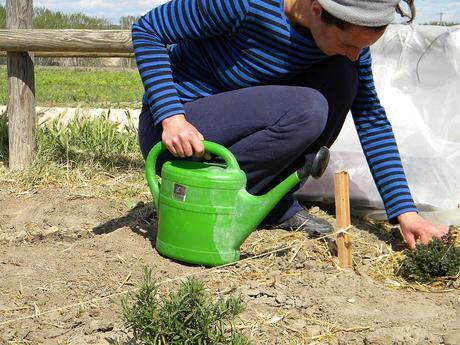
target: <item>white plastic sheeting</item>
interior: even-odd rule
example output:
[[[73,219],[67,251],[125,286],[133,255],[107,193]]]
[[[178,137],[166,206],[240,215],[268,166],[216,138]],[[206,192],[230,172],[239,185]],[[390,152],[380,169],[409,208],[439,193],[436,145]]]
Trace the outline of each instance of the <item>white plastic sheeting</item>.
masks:
[[[381,39],[372,48],[374,78],[380,99],[392,124],[413,197],[423,216],[435,222],[446,224],[460,224],[460,48],[460,26],[449,27],[427,26],[391,25]],[[334,203],[333,173],[340,170],[347,170],[350,175],[350,192],[352,212],[356,214],[367,214],[380,218],[385,217],[383,205],[374,183],[362,151],[352,119],[349,115],[340,136],[332,148],[331,162],[324,176],[319,180],[309,180],[299,192],[299,199],[327,203]]]

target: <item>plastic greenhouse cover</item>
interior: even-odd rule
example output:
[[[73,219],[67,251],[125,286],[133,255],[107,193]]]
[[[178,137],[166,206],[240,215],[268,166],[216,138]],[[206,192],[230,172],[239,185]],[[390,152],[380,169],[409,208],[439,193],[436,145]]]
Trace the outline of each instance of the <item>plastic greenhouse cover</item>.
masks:
[[[446,224],[460,224],[460,59],[460,26],[447,27],[414,25],[391,25],[383,36],[372,48],[374,78],[380,99],[392,124],[413,198],[422,215],[435,222]],[[319,180],[309,179],[298,193],[299,200],[329,204],[334,203],[334,192],[333,177],[335,171],[346,170],[350,176],[350,194],[352,214],[365,214],[379,218],[386,218],[381,198],[377,191],[361,148],[351,116],[350,114],[339,137],[331,150],[331,161],[325,175]]]

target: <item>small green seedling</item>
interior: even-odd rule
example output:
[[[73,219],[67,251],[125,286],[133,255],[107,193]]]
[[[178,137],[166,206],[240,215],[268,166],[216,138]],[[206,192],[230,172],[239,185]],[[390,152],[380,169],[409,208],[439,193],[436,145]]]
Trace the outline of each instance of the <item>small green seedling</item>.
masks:
[[[143,282],[136,294],[131,294],[122,299],[123,317],[127,324],[133,331],[134,339],[141,344],[150,345],[163,345],[222,344],[245,345],[250,343],[243,335],[235,330],[232,323],[232,319],[244,310],[244,306],[240,298],[231,297],[225,300],[221,298],[215,301],[205,293],[203,283],[195,279],[187,279],[181,286],[177,292],[172,292],[165,296],[159,293],[157,284],[152,281],[150,269],[146,269]]]
[[[460,272],[460,247],[455,247],[455,241],[450,234],[444,240],[436,239],[431,240],[427,245],[418,245],[414,251],[405,250],[406,257],[400,263],[400,268],[396,273],[403,277],[409,281],[416,281],[426,283],[432,282],[441,277],[450,277],[457,276]]]

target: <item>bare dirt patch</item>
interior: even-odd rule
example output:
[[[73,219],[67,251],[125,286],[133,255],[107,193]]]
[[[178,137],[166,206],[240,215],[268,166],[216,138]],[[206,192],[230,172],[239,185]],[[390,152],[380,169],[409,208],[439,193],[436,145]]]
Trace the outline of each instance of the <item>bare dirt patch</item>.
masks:
[[[399,233],[389,226],[356,219],[352,230],[356,270],[346,271],[337,268],[332,246],[321,240],[313,240],[301,233],[276,230],[258,230],[244,243],[242,259],[238,264],[216,269],[188,266],[161,257],[154,249],[156,223],[154,211],[146,194],[128,203],[121,198],[98,195],[89,188],[83,191],[65,187],[22,191],[3,181],[0,200],[0,343],[93,344],[114,343],[116,339],[127,341],[131,338],[120,316],[119,295],[136,287],[141,282],[144,267],[149,266],[164,291],[177,288],[180,279],[192,274],[203,281],[213,295],[241,294],[248,307],[236,325],[256,344],[460,344],[460,297],[458,280],[444,286],[425,286],[413,287],[396,278],[379,274],[395,254],[394,249],[402,248]],[[331,219],[325,212],[314,209],[319,215]]]

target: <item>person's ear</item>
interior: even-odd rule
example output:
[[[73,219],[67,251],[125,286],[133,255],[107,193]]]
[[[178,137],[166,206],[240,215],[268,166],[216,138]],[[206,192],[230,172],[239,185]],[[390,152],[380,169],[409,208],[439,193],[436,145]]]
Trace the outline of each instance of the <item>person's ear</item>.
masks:
[[[311,9],[311,14],[315,17],[320,17],[322,12],[322,8],[318,1],[316,0],[312,0],[311,2],[310,11]]]

